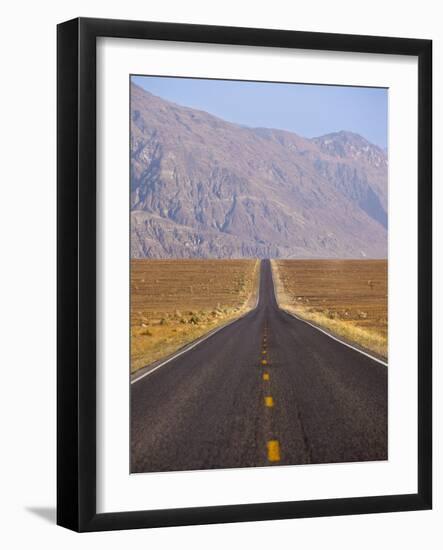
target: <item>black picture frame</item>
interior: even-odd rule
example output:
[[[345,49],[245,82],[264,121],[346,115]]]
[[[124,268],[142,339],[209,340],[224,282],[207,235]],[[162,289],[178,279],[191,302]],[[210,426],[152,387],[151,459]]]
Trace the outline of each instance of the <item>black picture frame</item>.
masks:
[[[93,531],[328,516],[431,509],[432,503],[432,232],[432,42],[428,40],[211,26],[149,22],[80,18],[58,24],[57,35],[57,108],[58,112],[57,131],[58,230],[57,353],[57,524],[77,531]],[[368,497],[235,505],[112,513],[96,513],[96,252],[96,41],[97,37],[106,37],[287,48],[416,56],[418,60],[418,355],[418,450],[417,493]]]

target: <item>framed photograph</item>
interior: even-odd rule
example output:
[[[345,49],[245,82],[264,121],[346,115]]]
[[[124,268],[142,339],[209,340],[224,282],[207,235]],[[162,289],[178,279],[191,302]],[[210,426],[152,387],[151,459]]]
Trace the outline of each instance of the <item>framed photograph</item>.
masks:
[[[432,43],[428,40],[81,18],[58,25],[58,524],[77,531],[90,531],[430,509],[432,505],[431,249],[432,129]]]

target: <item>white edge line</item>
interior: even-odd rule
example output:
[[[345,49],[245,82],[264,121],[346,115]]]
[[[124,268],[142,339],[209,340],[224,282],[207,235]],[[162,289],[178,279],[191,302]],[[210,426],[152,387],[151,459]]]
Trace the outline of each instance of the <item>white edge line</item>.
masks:
[[[388,363],[384,362],[383,360],[379,359],[368,353],[348,343],[333,335],[329,332],[291,312],[284,309],[279,306],[279,308],[287,314],[321,332],[329,337],[334,340],[349,348],[354,350],[378,363],[388,367]],[[273,282],[274,290],[275,297],[278,305],[277,294],[273,275],[272,264],[271,265],[271,277]]]
[[[257,297],[256,302],[253,308],[242,315],[223,325],[213,330],[213,331],[197,340],[176,353],[153,368],[142,375],[131,380],[131,384],[133,384],[144,378],[178,357],[189,351],[190,351],[220,331],[224,329],[238,321],[243,318],[247,315],[252,311],[257,308],[259,302],[260,290],[260,271],[259,271],[258,286]],[[259,265],[259,269],[260,269],[261,262]]]

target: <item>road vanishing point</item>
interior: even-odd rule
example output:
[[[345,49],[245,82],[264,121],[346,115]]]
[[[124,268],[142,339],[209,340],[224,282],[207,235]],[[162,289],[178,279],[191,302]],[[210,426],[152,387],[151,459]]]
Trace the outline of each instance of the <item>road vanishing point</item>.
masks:
[[[131,473],[327,463],[387,460],[387,367],[376,360],[346,345],[280,309],[275,298],[270,262],[264,259],[261,263],[259,299],[255,309],[131,384]]]

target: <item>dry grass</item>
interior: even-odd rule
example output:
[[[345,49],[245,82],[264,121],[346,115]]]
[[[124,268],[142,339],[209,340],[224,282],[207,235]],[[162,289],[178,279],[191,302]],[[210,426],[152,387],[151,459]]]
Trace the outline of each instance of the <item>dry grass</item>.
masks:
[[[387,358],[388,331],[387,308],[387,260],[272,260],[272,265],[278,300],[281,307],[321,326],[348,340],[356,343],[382,357]]]
[[[259,262],[255,260],[135,260],[131,261],[131,372],[135,372],[142,367],[171,354],[188,343],[223,324],[245,313],[254,306],[258,286]]]

